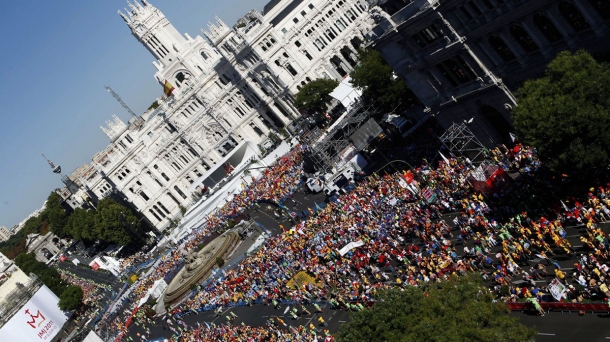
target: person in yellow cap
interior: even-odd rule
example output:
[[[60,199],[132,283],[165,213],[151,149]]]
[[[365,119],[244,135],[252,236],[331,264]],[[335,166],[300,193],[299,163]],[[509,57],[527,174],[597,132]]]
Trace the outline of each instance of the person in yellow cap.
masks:
[[[318,322],[319,320],[321,326],[327,327],[328,325],[329,324],[325,322],[322,316],[321,315],[318,319]]]

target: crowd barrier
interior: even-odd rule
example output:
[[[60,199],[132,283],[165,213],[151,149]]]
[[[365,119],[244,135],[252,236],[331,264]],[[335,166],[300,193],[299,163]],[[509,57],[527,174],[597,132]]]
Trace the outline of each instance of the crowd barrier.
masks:
[[[572,312],[579,312],[581,311],[594,313],[595,312],[610,313],[610,305],[607,303],[583,303],[561,302],[541,302],[540,305],[544,311],[550,312],[551,311],[560,312],[564,313],[565,312],[571,313]],[[506,303],[507,307],[512,311],[518,311],[533,310],[534,308],[531,303],[523,302],[519,302],[517,303]]]

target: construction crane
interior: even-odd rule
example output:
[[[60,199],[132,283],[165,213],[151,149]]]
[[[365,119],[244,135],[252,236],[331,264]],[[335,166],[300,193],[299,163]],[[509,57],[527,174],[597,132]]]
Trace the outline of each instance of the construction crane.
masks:
[[[135,119],[134,124],[141,126],[144,123],[142,118],[136,115],[127,105],[121,98],[111,87],[107,86],[105,86],[106,90],[111,93],[112,96],[121,104],[123,108],[127,110],[130,115]]]

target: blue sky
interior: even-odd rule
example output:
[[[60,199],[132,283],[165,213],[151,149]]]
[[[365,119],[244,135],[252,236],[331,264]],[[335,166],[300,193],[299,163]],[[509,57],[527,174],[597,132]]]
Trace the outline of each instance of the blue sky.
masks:
[[[7,1],[0,13],[0,127],[0,224],[10,228],[42,205],[49,193],[62,185],[58,176],[53,174],[40,154],[44,153],[68,174],[81,165],[89,162],[94,154],[110,142],[99,127],[115,113],[125,121],[130,117],[103,87],[110,85],[136,113],[142,113],[163,91],[154,79],[153,57],[132,35],[116,11],[128,6],[124,0],[64,1]],[[228,25],[233,25],[237,19],[253,8],[260,10],[268,0],[149,0],[151,4],[161,10],[181,33],[188,33],[194,37],[217,15]]]

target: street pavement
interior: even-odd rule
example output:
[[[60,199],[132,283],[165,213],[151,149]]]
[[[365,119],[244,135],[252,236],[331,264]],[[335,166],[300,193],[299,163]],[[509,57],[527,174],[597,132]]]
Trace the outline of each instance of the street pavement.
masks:
[[[531,314],[516,312],[512,312],[511,316],[518,318],[520,322],[537,330],[536,342],[575,342],[577,341],[590,342],[610,341],[610,316],[606,314],[590,313],[580,316],[576,313],[568,313],[552,312],[542,317]]]
[[[85,279],[89,279],[94,282],[101,285],[109,285],[113,286],[113,288],[118,286],[117,279],[111,274],[103,272],[95,271],[92,269],[74,265],[74,264],[67,262],[59,262],[57,265],[58,268],[68,271],[73,274],[81,278]]]

